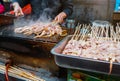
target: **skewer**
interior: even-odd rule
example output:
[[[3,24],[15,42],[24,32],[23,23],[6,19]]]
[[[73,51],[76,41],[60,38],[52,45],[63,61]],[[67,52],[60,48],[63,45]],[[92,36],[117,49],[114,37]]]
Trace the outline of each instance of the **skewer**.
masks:
[[[106,32],[105,30],[106,34],[106,39],[108,42],[109,38],[108,35],[109,27],[106,27]]]
[[[22,69],[18,68],[19,69],[12,67],[10,68],[14,70],[14,71],[19,72],[22,76],[22,74],[26,74],[24,75],[27,76],[31,78],[35,79],[34,75],[33,75],[30,73]],[[38,79],[37,76],[36,79]]]
[[[103,37],[104,27],[102,25],[101,28],[102,29],[100,37]]]
[[[117,26],[118,30],[117,28],[118,34],[118,42],[120,42],[120,27],[118,23],[117,22]]]
[[[87,36],[87,35],[91,30],[89,28],[90,25],[89,25],[84,28],[88,31],[85,31],[83,37],[80,39],[85,40],[85,36]]]
[[[91,37],[94,38],[94,27],[92,25],[91,30]]]
[[[78,40],[80,38],[81,34],[81,30],[82,26],[80,25],[79,24],[78,31],[76,36],[76,40]]]
[[[79,22],[75,30],[75,32],[72,37],[72,40],[75,39],[76,33],[77,35],[78,27],[80,26]]]
[[[98,27],[95,27],[95,39],[97,39]]]
[[[88,27],[85,25],[83,25],[81,38],[79,39],[83,40],[83,38],[86,32],[85,29]]]
[[[97,40],[100,40],[100,37],[102,29],[98,27],[98,33]]]
[[[95,33],[96,35],[94,28],[96,27],[91,27],[92,32],[91,30],[92,34],[91,32],[93,39],[95,37]]]
[[[80,33],[82,32],[80,32],[79,33],[76,40],[79,40],[82,34]],[[81,31],[81,27],[80,26],[80,30],[78,31]]]
[[[115,29],[116,31],[116,33],[117,43],[119,43],[119,27],[117,25]]]

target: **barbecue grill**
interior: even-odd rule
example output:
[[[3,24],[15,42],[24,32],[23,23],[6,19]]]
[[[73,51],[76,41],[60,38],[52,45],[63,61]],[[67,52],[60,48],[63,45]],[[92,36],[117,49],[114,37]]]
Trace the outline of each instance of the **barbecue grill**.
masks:
[[[10,25],[1,26],[0,29],[0,47],[6,49],[16,52],[23,53],[23,54],[27,54],[35,56],[38,56],[39,53],[43,53],[43,55],[48,54],[50,49],[60,40],[63,38],[64,37],[62,37],[58,35],[52,36],[53,37],[41,38],[34,38],[34,36],[32,35],[28,36],[21,34],[16,33],[14,32],[14,28],[15,28],[18,23],[19,25],[18,24],[18,28],[21,22],[20,21],[22,20],[18,19],[19,20],[15,19],[14,22],[14,24]],[[9,20],[7,21],[12,21],[10,20]],[[21,19],[23,20],[22,17]],[[24,20],[25,22],[25,19]],[[23,23],[22,24],[23,26]]]
[[[58,67],[54,62],[53,55],[50,54],[50,51],[56,43],[62,39],[64,37],[60,37],[59,35],[52,36],[54,37],[44,38],[33,38],[34,36],[30,35],[32,36],[26,36],[22,34],[18,34],[14,33],[14,29],[17,25],[18,24],[20,25],[20,19],[24,20],[26,19],[18,18],[18,20],[13,18],[12,16],[12,21],[8,17],[8,22],[12,22],[10,23],[5,24],[7,23],[5,23],[0,26],[0,50],[3,50],[4,52],[1,53],[0,56],[2,58],[8,59],[12,60],[14,64],[24,64],[36,67],[40,67],[48,70],[54,73],[54,72],[58,71]],[[6,53],[3,53],[6,52],[8,52],[7,56]],[[3,18],[1,19],[0,17],[1,21]],[[21,24],[22,26],[23,24],[23,23]]]

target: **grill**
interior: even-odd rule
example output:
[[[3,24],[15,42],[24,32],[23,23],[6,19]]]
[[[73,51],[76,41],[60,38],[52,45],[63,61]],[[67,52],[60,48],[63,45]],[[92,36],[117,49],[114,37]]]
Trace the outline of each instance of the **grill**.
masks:
[[[57,35],[52,37],[46,38],[40,38],[34,39],[33,36],[27,36],[20,34],[18,34],[14,33],[14,25],[7,25],[9,26],[4,26],[0,27],[0,47],[6,49],[16,52],[22,53],[25,54],[30,54],[28,55],[32,54],[30,55],[34,54],[32,55],[36,56],[34,55],[38,56],[35,54],[41,53],[48,54],[50,50],[58,41],[62,39],[63,38]]]
[[[9,23],[5,24],[0,27],[0,50],[4,51],[4,52],[0,52],[0,57],[6,59],[10,59],[12,60],[14,64],[24,64],[36,67],[38,67],[46,69],[54,73],[54,72],[58,71],[59,68],[58,67],[54,62],[53,55],[50,54],[50,51],[56,43],[62,39],[64,37],[61,37],[57,35],[52,37],[46,38],[40,38],[36,39],[32,38],[35,36],[26,36],[22,34],[18,34],[14,33],[14,29],[16,24],[17,26],[16,20],[15,22],[14,19],[10,25]],[[8,52],[6,53],[8,54],[4,53],[5,52]],[[13,23],[14,21],[14,24],[11,24]],[[1,58],[0,60],[1,62]]]

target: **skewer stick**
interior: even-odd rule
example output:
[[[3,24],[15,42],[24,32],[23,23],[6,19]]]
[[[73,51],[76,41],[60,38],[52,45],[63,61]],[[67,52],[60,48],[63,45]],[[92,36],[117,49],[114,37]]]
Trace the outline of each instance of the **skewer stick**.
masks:
[[[85,36],[89,35],[87,34],[92,30],[88,28],[90,28],[90,25],[89,25],[87,26],[86,27],[86,31],[84,33],[82,40],[85,40]]]
[[[12,67],[10,68],[14,70],[12,71],[17,71],[15,73],[21,76],[27,77],[31,79],[38,80],[39,80],[41,79],[37,77],[26,71],[22,69],[18,68],[19,69]]]
[[[119,43],[119,27],[117,25],[116,27],[115,30],[116,28],[116,33],[117,43]]]
[[[93,27],[91,27],[91,35],[93,38]]]
[[[112,42],[112,27],[110,25],[110,39]]]
[[[101,28],[102,29],[100,37],[103,37],[103,33],[104,29],[102,25]]]
[[[76,40],[78,40],[80,38],[81,34],[81,25],[79,25],[78,30],[78,32],[76,36]]]
[[[18,68],[11,67],[14,71],[18,72],[22,75],[23,73],[24,75],[34,79],[39,79],[30,73],[22,69]]]
[[[95,31],[95,28],[97,27],[92,27],[92,37],[95,38],[95,33],[96,35]]]
[[[118,30],[117,28],[118,32],[118,42],[120,42],[120,27],[118,22],[117,25]]]
[[[115,41],[115,36],[114,27],[112,25],[112,40]]]
[[[83,25],[82,31],[81,40],[83,40],[83,36],[85,35],[86,31],[85,32],[86,28],[86,25]]]
[[[117,36],[116,38],[117,35],[114,29],[114,42],[117,42]]]
[[[100,40],[100,37],[102,29],[98,27],[98,33],[97,40]]]
[[[82,35],[81,31],[82,27],[81,25],[80,27],[80,31],[79,29],[80,32],[78,36],[78,39],[76,40],[80,40]]]
[[[95,39],[97,39],[98,27],[95,27]]]
[[[105,30],[106,34],[106,39],[108,42],[109,38],[108,35],[109,27],[106,27],[106,32]]]
[[[88,30],[89,28],[88,27],[90,26],[85,25],[84,29],[81,40],[84,40],[85,36],[89,33],[86,33],[90,30]]]
[[[80,25],[78,22],[77,28],[76,26],[75,32],[72,37],[72,40],[75,39],[76,34],[78,30],[78,26]]]

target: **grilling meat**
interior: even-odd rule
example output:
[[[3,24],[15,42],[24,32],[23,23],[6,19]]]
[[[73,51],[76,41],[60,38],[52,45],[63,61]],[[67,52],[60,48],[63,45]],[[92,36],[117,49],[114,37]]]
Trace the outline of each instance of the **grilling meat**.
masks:
[[[60,26],[61,25],[55,24],[55,26],[52,22],[48,23],[38,22],[29,26],[27,26],[16,28],[15,27],[15,31],[14,29],[15,33],[23,33],[25,35],[30,35],[34,34],[36,36],[34,38],[46,37],[50,37],[57,34],[58,35],[63,36],[67,35],[67,31],[62,29]]]

